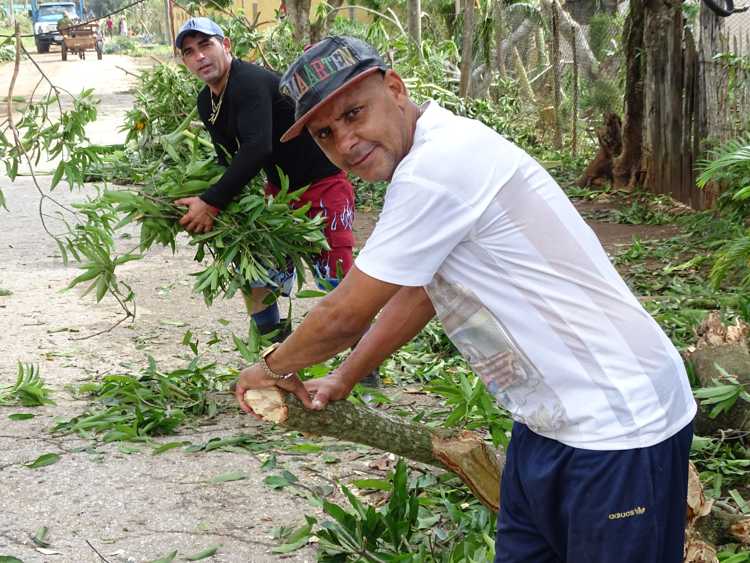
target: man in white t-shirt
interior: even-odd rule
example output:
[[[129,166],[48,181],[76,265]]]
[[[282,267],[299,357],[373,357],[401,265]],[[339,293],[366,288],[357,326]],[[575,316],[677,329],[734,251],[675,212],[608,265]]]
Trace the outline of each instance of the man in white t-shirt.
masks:
[[[596,237],[549,174],[525,152],[479,122],[454,115],[433,102],[418,107],[409,98],[402,80],[369,45],[349,37],[332,37],[312,46],[292,65],[281,80],[281,91],[296,101],[295,125],[281,138],[288,141],[306,127],[331,162],[367,181],[390,180],[383,208],[373,232],[343,282],[315,307],[287,341],[265,352],[261,361],[243,371],[235,392],[244,411],[252,412],[243,400],[244,390],[276,385],[294,393],[309,408],[322,409],[329,401],[345,399],[356,382],[420,331],[434,315],[497,401],[511,413],[515,422],[502,482],[495,561],[520,563],[629,561],[667,563],[682,561],[689,447],[696,407],[679,354],[658,325],[640,305],[611,264]],[[343,351],[365,331],[377,314],[377,321],[338,370],[324,378],[303,384],[293,372]]]

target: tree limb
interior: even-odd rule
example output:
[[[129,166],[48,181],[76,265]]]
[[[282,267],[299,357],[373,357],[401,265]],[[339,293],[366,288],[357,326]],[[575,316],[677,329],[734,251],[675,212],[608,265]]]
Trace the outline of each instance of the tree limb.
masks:
[[[347,401],[330,402],[323,411],[310,411],[305,409],[297,398],[276,388],[246,391],[245,400],[255,413],[265,420],[283,425],[288,428],[363,444],[456,473],[483,504],[494,511],[499,509],[499,479],[505,458],[494,451],[475,433],[464,431],[452,431],[408,422]]]

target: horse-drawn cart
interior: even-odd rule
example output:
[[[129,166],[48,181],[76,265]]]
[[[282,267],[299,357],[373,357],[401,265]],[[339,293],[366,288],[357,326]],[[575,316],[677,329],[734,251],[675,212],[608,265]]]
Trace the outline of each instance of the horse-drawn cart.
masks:
[[[80,59],[85,59],[85,52],[88,50],[94,50],[97,54],[97,59],[102,59],[103,51],[103,40],[99,30],[99,26],[95,23],[85,23],[83,24],[74,24],[66,28],[60,30],[63,37],[62,47],[62,60],[66,61],[69,52],[78,55]]]

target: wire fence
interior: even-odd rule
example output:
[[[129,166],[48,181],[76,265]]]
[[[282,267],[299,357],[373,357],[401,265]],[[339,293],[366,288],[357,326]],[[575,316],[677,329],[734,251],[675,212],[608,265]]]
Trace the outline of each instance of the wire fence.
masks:
[[[541,135],[551,136],[557,128],[560,143],[576,149],[579,135],[588,133],[592,139],[605,114],[612,112],[622,115],[625,55],[623,44],[623,34],[626,12],[596,13],[585,21],[577,22],[566,12],[540,11],[536,14],[520,13],[511,6],[503,13],[507,48],[503,53],[501,72],[519,83],[519,87],[531,110],[539,113]],[[710,109],[706,130],[712,145],[750,132],[750,10],[715,19],[718,23],[718,40],[701,49],[696,72],[713,76],[704,87],[712,89],[710,99],[716,100],[716,107]],[[685,20],[696,45],[700,45],[701,19],[696,11],[694,20]],[[556,89],[561,94],[555,97]]]
[[[748,133],[750,129],[750,12],[746,11],[723,18],[717,47],[712,58],[700,60],[700,64],[716,67],[711,74],[717,78],[709,86],[715,89],[712,98],[716,99],[718,103],[709,132],[713,138],[708,140],[713,143],[720,143],[732,138]]]
[[[593,139],[593,131],[601,122],[602,116],[609,112],[621,113],[622,101],[622,86],[617,76],[623,64],[621,35],[625,16],[620,13],[597,13],[584,22],[578,22],[566,11],[555,8],[535,12],[523,11],[510,5],[504,11],[505,37],[500,66],[501,73],[517,82],[528,107],[539,114],[540,134],[554,139],[555,144],[569,146],[573,151],[577,150],[580,135],[588,132]]]

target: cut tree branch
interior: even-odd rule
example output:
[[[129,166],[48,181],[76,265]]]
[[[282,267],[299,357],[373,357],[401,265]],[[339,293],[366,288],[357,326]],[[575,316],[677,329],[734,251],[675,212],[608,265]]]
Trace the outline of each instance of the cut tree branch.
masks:
[[[330,402],[323,411],[310,411],[305,409],[297,398],[276,388],[246,391],[245,400],[255,413],[265,420],[277,423],[291,429],[317,434],[366,445],[456,473],[483,504],[494,511],[499,509],[499,478],[505,458],[494,451],[475,433],[434,428],[421,424],[410,423],[346,401]]]
[[[347,401],[330,402],[323,411],[307,411],[297,398],[277,387],[245,392],[245,401],[262,420],[276,423],[288,428],[366,445],[456,473],[483,504],[496,513],[499,508],[499,486],[505,458],[487,445],[478,434],[465,431],[455,431],[407,422]],[[710,539],[721,538],[741,543],[750,543],[750,516],[738,514],[727,514],[726,508],[714,506],[713,502],[705,498],[697,472],[691,463],[688,482],[688,554],[714,549],[706,540],[710,530]],[[702,560],[690,556],[685,558],[686,563],[697,563]]]

